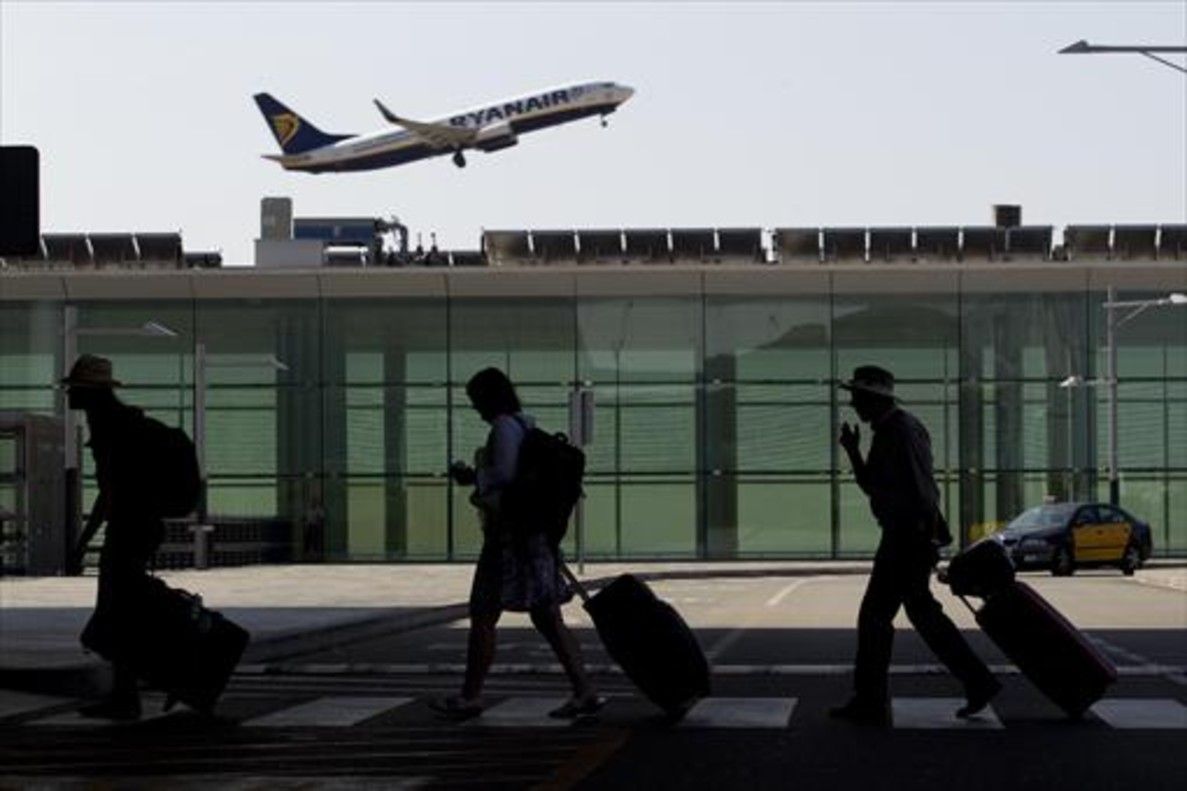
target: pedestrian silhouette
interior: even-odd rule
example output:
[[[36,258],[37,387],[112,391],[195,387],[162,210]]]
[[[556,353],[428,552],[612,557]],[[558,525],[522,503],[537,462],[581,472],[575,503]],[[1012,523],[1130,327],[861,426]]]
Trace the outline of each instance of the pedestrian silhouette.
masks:
[[[94,618],[102,622],[117,644],[136,639],[135,609],[144,587],[148,563],[163,539],[164,529],[159,501],[151,496],[143,470],[150,461],[143,458],[149,419],[138,409],[120,402],[113,390],[122,384],[113,377],[112,364],[108,359],[84,353],[61,382],[67,389],[68,408],[84,410],[99,491],[85,528],[76,545],[73,566],[79,568],[88,545],[102,523],[107,522],[99,562],[98,588]],[[135,675],[127,665],[113,661],[113,685],[108,699],[80,708],[84,716],[126,720],[140,717],[140,698]]]
[[[894,633],[893,619],[902,606],[914,627],[940,661],[964,684],[967,701],[956,713],[961,717],[971,716],[984,708],[1001,687],[982,660],[974,653],[929,590],[930,575],[939,558],[938,548],[952,541],[939,508],[939,494],[934,479],[930,437],[922,422],[901,407],[894,393],[894,375],[875,365],[857,366],[852,379],[839,386],[851,393],[851,404],[861,421],[869,424],[874,432],[868,455],[863,459],[860,450],[860,428],[843,423],[839,441],[850,459],[858,485],[867,496],[881,535],[869,581],[860,607],[853,697],[847,703],[830,711],[831,716],[862,724],[887,724],[890,720],[887,679]]]
[[[482,689],[495,652],[497,623],[503,611],[529,612],[533,624],[553,649],[572,686],[572,697],[549,715],[555,718],[570,719],[595,714],[605,703],[587,675],[577,640],[565,624],[559,607],[574,595],[560,572],[560,551],[541,529],[514,523],[501,502],[504,494],[515,479],[521,444],[535,422],[522,408],[512,383],[500,369],[486,367],[471,378],[465,388],[472,406],[490,427],[486,444],[475,452],[473,466],[457,460],[450,466],[450,475],[457,484],[475,487],[470,501],[479,509],[484,539],[473,579],[469,602],[470,625],[464,681],[460,694],[431,702],[433,709],[460,720],[483,712]]]

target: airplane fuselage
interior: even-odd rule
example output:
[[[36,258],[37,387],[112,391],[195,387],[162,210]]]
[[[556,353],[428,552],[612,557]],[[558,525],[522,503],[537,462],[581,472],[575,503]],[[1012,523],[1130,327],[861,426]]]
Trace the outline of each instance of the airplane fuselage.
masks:
[[[490,151],[513,145],[521,134],[587,117],[612,113],[634,93],[632,89],[609,82],[597,82],[552,89],[511,100],[463,111],[429,123],[478,131],[478,142],[464,147]],[[456,153],[456,148],[432,144],[413,131],[401,129],[354,136],[296,154],[266,155],[288,170],[316,173],[367,170],[393,166],[431,157]]]

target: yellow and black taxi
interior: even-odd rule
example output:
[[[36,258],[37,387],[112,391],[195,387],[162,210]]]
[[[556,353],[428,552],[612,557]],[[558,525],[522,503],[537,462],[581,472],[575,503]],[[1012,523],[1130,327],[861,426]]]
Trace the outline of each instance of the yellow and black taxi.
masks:
[[[1077,568],[1089,566],[1117,566],[1127,575],[1132,574],[1152,553],[1151,527],[1118,507],[1104,503],[1051,503],[1028,509],[1008,524],[996,537],[1006,548],[1017,568],[1049,568],[1054,576],[1072,575]]]

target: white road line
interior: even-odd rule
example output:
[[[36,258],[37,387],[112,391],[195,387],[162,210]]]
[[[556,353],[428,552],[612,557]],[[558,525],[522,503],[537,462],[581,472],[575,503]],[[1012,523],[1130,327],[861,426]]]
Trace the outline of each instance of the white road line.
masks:
[[[1090,710],[1098,717],[1115,729],[1187,729],[1187,706],[1172,699],[1116,698],[1106,698],[1093,705]]]
[[[456,675],[464,672],[465,666],[460,663],[423,663],[295,664],[279,663],[275,665],[237,668],[237,675],[244,679],[261,677],[268,678],[286,675],[319,677],[382,675]],[[720,675],[834,675],[852,672],[852,662],[841,663],[761,664],[722,664],[713,666],[713,673]],[[558,663],[497,663],[491,666],[490,676],[545,675],[560,674],[564,671]],[[1122,665],[1117,668],[1119,675],[1133,677],[1187,675],[1187,666],[1150,663],[1130,665]],[[891,664],[889,672],[896,675],[929,675],[950,673],[943,665],[937,663]],[[622,669],[611,663],[587,663],[587,670],[593,674],[622,675]],[[1019,674],[1018,668],[1010,663],[989,666],[995,674]]]
[[[799,579],[790,583],[765,602],[765,607],[775,607],[779,605],[783,599],[795,590],[811,580],[809,579]]]
[[[163,694],[153,693],[142,695],[142,715],[138,720],[124,721],[116,721],[107,719],[83,717],[77,710],[31,721],[29,724],[40,726],[94,727],[98,728],[133,725],[174,715],[181,711],[185,711],[187,707],[180,705],[167,713],[162,711],[165,698]]]
[[[562,705],[568,699],[564,697],[513,697],[485,710],[480,716],[464,721],[466,727],[546,727],[550,728],[567,727],[573,724],[574,720],[560,719],[549,717],[547,713]]]
[[[1142,675],[1161,675],[1168,680],[1179,685],[1183,685],[1184,668],[1180,667],[1160,665],[1139,654],[1094,635],[1086,635],[1087,639],[1106,653],[1133,663],[1130,667],[1138,666],[1148,668],[1151,672]],[[1131,674],[1122,672],[1122,668],[1118,668],[1119,674]]]
[[[293,775],[237,774],[229,777],[225,774],[187,775],[182,780],[176,775],[145,775],[137,773],[134,787],[147,788],[216,788],[221,791],[304,791],[315,788],[332,789],[364,789],[381,788],[385,791],[408,791],[432,786],[437,778],[430,776],[396,777],[385,775],[379,782],[371,775]],[[15,788],[83,788],[112,787],[95,782],[95,775],[54,775],[52,784],[47,783],[44,775],[6,776],[4,780]],[[58,764],[46,769],[58,769]]]
[[[76,699],[32,694],[16,691],[0,690],[0,719],[22,714],[28,714],[39,710],[52,708],[70,702]]]
[[[735,644],[745,632],[749,629],[756,617],[746,618],[743,624],[729,631],[720,638],[706,652],[707,658],[711,664],[729,648]],[[765,602],[765,606],[769,608],[777,606],[783,599],[795,590],[808,583],[823,578],[817,577],[794,580]]]
[[[751,698],[709,697],[701,700],[681,719],[678,728],[754,728],[781,729],[787,727],[797,702],[797,698]]]
[[[1002,729],[1003,725],[993,709],[988,706],[974,717],[960,718],[955,715],[956,710],[964,704],[964,700],[959,698],[910,698],[892,698],[892,710],[893,728],[898,729],[952,729],[971,730]]]
[[[251,727],[339,727],[353,725],[382,713],[402,706],[412,701],[411,697],[380,697],[332,696],[321,698],[245,721],[243,725]]]

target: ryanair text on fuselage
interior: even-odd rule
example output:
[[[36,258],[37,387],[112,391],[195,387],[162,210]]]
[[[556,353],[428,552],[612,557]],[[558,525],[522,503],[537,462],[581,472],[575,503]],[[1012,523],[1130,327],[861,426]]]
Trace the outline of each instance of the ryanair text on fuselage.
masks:
[[[562,89],[547,93],[490,107],[450,118],[450,125],[458,127],[480,127],[498,121],[506,120],[514,116],[521,115],[556,106],[569,103],[569,90]]]
[[[375,104],[385,119],[400,128],[361,135],[327,134],[265,92],[254,97],[284,154],[263,156],[279,163],[286,169],[313,172],[372,170],[450,153],[458,167],[465,166],[464,149],[474,149],[491,152],[516,145],[520,134],[596,115],[604,118],[634,94],[633,89],[611,82],[592,82],[537,92],[523,97],[453,114],[439,121],[423,122],[397,116],[377,99]]]

